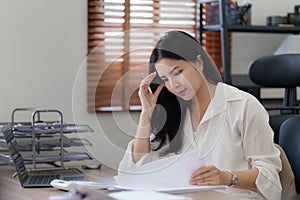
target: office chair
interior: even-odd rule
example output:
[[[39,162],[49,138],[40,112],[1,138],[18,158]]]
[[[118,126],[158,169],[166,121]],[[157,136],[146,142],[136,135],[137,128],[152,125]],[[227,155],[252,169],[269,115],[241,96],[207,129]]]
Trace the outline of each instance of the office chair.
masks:
[[[282,164],[282,169],[279,173],[279,175],[281,183],[282,188],[281,199],[284,200],[290,199],[292,197],[296,196],[295,177],[288,159],[286,154],[282,147],[280,145],[276,144],[274,145],[279,149],[280,153],[280,157]]]
[[[299,116],[289,118],[284,122],[283,123],[280,128],[279,140],[279,144],[284,150],[290,163],[292,169],[294,173],[297,193],[300,194],[300,158],[299,160],[300,152],[300,115],[297,115]]]
[[[265,106],[267,111],[277,110],[281,114],[270,114],[270,125],[274,132],[274,142],[278,144],[278,139],[279,129],[282,123],[287,119],[298,114],[300,109],[297,100],[297,87],[300,86],[300,54],[284,54],[280,55],[274,55],[260,58],[251,63],[249,67],[249,76],[252,81],[257,84],[263,87],[274,88],[283,88],[285,89],[282,106],[268,107]]]

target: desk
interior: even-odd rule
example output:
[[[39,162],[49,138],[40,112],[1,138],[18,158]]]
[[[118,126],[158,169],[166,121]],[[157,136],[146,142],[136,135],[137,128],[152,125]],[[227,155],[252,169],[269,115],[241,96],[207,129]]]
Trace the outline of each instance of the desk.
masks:
[[[58,196],[65,195],[68,193],[54,188],[22,188],[17,177],[12,179],[11,175],[15,172],[13,166],[8,165],[0,166],[0,200],[9,199],[35,200],[48,200],[49,196]],[[87,180],[105,182],[109,184],[115,184],[113,177],[117,174],[116,170],[104,166],[100,169],[94,170],[83,170],[87,177]],[[205,200],[209,199],[228,200],[228,199],[232,200],[239,199],[227,194],[223,193],[214,191],[206,191],[204,192],[199,192],[180,194],[182,195],[190,197],[194,200]]]

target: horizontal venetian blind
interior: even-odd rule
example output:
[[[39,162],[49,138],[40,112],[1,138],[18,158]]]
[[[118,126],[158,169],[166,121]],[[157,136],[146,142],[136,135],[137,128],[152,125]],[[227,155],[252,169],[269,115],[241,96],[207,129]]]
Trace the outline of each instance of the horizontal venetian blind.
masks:
[[[179,1],[169,0],[88,0],[88,54],[87,64],[88,98],[88,112],[94,112],[124,110],[135,110],[140,108],[140,102],[137,93],[142,74],[148,74],[148,62],[150,54],[156,42],[164,31],[168,31],[173,29],[182,30],[196,36],[197,32],[197,5],[196,0],[183,0]]]

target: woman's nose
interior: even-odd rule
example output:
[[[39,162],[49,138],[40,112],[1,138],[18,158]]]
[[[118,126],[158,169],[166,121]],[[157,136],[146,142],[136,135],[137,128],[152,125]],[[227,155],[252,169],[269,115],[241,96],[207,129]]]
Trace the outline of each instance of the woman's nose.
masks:
[[[171,78],[169,81],[170,87],[173,89],[175,89],[179,87],[179,83],[177,79],[175,78]]]

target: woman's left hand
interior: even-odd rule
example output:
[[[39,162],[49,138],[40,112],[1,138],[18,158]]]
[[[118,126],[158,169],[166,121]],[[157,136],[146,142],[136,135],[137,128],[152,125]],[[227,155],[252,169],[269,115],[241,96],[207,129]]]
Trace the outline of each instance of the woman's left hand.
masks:
[[[212,166],[204,166],[195,171],[192,175],[190,180],[190,184],[193,185],[205,186],[212,185],[231,185],[231,173],[227,171],[222,171],[217,168],[218,167]]]

